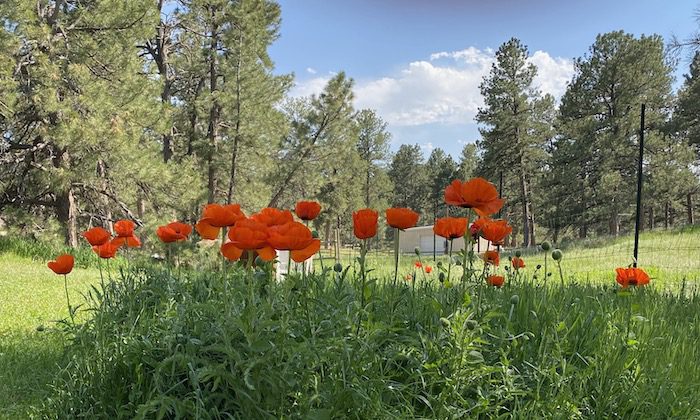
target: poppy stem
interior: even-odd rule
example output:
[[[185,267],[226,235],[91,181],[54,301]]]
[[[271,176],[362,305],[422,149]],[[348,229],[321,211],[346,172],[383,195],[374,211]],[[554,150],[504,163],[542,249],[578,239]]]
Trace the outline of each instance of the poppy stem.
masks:
[[[359,311],[357,324],[356,329],[356,336],[359,332],[361,327],[362,318],[362,314],[364,310],[365,304],[365,293],[366,279],[365,260],[367,249],[367,239],[364,239],[361,243],[360,258],[361,280],[361,287],[360,291],[361,297],[360,311]]]
[[[105,288],[103,275],[101,259],[98,254],[98,267],[100,275],[100,283],[103,293]]]
[[[547,273],[547,255],[548,251],[545,252],[544,261],[544,285],[546,286],[548,274]]]
[[[396,228],[396,233],[394,242],[395,262],[395,270],[394,283],[398,282],[397,281],[398,275],[399,253],[399,241],[400,229]]]
[[[449,241],[449,260],[448,264],[447,281],[450,282],[450,278],[452,263],[453,240],[453,238],[450,238]]]
[[[75,325],[74,316],[71,306],[70,301],[67,284],[67,276],[68,275],[64,274],[64,286],[67,302],[69,315],[71,319],[73,326]]]
[[[563,272],[561,266],[561,262],[559,261],[557,261],[560,276],[561,284],[562,288],[564,285]]]

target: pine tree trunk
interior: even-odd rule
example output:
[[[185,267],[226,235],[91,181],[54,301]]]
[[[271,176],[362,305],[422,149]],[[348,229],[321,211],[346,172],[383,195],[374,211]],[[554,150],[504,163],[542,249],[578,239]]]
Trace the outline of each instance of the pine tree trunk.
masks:
[[[611,215],[611,217],[609,221],[609,229],[610,235],[615,236],[615,237],[619,236],[620,229],[619,220],[619,216],[617,212],[616,212]]]
[[[212,100],[210,111],[208,130],[209,152],[207,157],[208,173],[208,202],[212,203],[216,201],[217,178],[217,174],[215,158],[218,150],[219,107],[218,101],[215,96],[217,95],[217,84],[218,80],[217,67],[218,30],[218,26],[216,22],[216,16],[215,9],[212,7],[211,14],[212,23],[211,32],[211,38],[209,50],[209,67],[210,89]]]
[[[371,178],[371,165],[368,161],[367,166],[367,168],[365,180],[365,206],[366,208],[370,208],[370,188],[371,182],[370,184]]]
[[[112,235],[114,234],[111,209],[109,199],[106,195],[102,194],[102,203],[104,214],[105,222],[108,230]],[[98,160],[97,165],[97,172],[99,177],[102,178],[102,189],[106,191],[109,187],[107,177],[106,166],[103,160]]]
[[[651,207],[649,209],[649,229],[652,230],[654,229],[655,225],[655,220],[654,209],[655,208]]]
[[[521,194],[522,196],[521,200],[522,212],[523,240],[523,246],[528,247],[532,245],[532,238],[531,234],[532,230],[530,224],[532,218],[529,199],[529,186],[524,171],[522,169],[520,179]]]
[[[163,88],[161,92],[161,102],[164,108],[170,104],[173,79],[168,72],[169,65],[168,60],[169,45],[166,23],[163,19],[162,10],[164,4],[164,0],[158,0],[157,5],[158,14],[160,18],[157,28],[155,46],[148,49],[155,62],[160,76],[163,82]],[[172,157],[172,125],[168,132],[164,133],[162,137],[162,154],[163,160],[166,164]]]
[[[670,217],[670,208],[669,203],[667,200],[664,204],[664,228],[666,231],[669,227]]]
[[[688,193],[686,197],[687,211],[687,218],[688,224],[693,225],[694,223],[694,211],[693,206],[692,193]]]
[[[57,217],[63,228],[64,232],[64,238],[65,244],[73,248],[78,247],[77,222],[77,207],[72,186],[70,186],[57,197],[56,202]]]
[[[579,237],[580,239],[584,239],[587,237],[588,227],[584,222],[579,228]]]
[[[324,248],[328,249],[330,247],[331,239],[331,225],[330,221],[326,221],[325,226],[324,244]]]
[[[237,158],[241,136],[241,122],[242,118],[241,113],[241,75],[240,77],[242,61],[243,34],[241,32],[239,40],[239,44],[238,57],[236,71],[236,119],[232,151],[231,160],[231,166],[227,201],[228,205],[232,202],[234,193]]]

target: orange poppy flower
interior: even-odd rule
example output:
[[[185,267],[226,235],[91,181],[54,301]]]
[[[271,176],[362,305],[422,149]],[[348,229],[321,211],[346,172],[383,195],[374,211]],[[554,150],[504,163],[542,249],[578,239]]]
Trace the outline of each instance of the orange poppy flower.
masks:
[[[493,266],[498,266],[500,261],[499,253],[496,251],[491,250],[487,251],[482,254],[482,259],[486,262],[484,263],[495,265]]]
[[[116,253],[119,248],[120,247],[116,245],[111,241],[99,246],[92,246],[93,250],[100,258],[107,259],[115,257]]]
[[[229,229],[228,233],[228,237],[232,244],[236,247],[243,250],[256,250],[268,246],[268,227],[265,225],[253,219],[242,219]]]
[[[169,243],[186,240],[193,230],[191,225],[175,221],[163,226],[158,227],[156,233],[162,242]]]
[[[314,256],[320,249],[320,239],[313,239],[311,243],[305,248],[298,250],[291,250],[291,259],[297,263],[300,263]]]
[[[503,286],[504,282],[504,278],[503,276],[491,275],[493,276],[489,276],[486,280],[487,284],[491,285],[491,286],[499,288]]]
[[[481,230],[481,236],[491,242],[495,245],[503,245],[504,238],[512,232],[512,227],[504,220],[490,220],[485,222]]]
[[[128,237],[133,236],[134,232],[135,224],[132,220],[119,220],[114,223],[114,230],[117,237],[124,238]]]
[[[643,270],[639,268],[633,267],[628,268],[616,268],[616,274],[617,272],[616,280],[621,286],[625,288],[629,286],[641,286],[645,285],[649,283],[650,279],[649,275]]]
[[[437,235],[447,239],[455,239],[464,236],[468,222],[467,218],[444,217],[436,220],[433,229],[434,233]]]
[[[308,221],[313,220],[318,216],[321,210],[321,207],[319,203],[314,201],[300,201],[296,203],[295,211],[296,215],[302,220]]]
[[[386,210],[386,219],[389,226],[403,230],[416,226],[416,224],[419,218],[419,214],[416,212],[408,208],[390,208]]]
[[[269,227],[272,226],[282,225],[294,221],[291,211],[287,210],[282,210],[275,208],[268,208],[263,209],[259,212],[251,216],[251,220],[252,219]]]
[[[367,239],[376,236],[377,230],[378,212],[367,208],[356,211],[353,214],[353,225],[354,235],[359,239]]]
[[[519,257],[513,257],[511,261],[513,267],[517,270],[525,267],[525,264],[523,259]]]
[[[415,267],[418,268],[422,268],[422,263],[419,261],[415,261],[414,264]]]
[[[467,208],[472,208],[479,216],[486,216],[498,212],[505,201],[499,198],[497,190],[493,184],[482,178],[475,178],[465,182],[455,180],[445,189],[444,196],[446,204]]]
[[[432,266],[426,266],[425,265],[424,270],[427,274],[430,274],[432,271]]]
[[[47,265],[54,273],[61,275],[65,275],[71,272],[74,266],[74,257],[69,254],[58,255],[53,261],[49,261]]]
[[[222,205],[215,203],[211,203],[206,205],[205,204],[200,222],[203,222],[208,225],[218,228],[232,226],[239,220],[245,217],[244,213],[242,212],[239,204],[234,204]]]
[[[470,225],[470,232],[472,236],[472,237],[477,238],[481,232],[483,228],[490,220],[488,217],[480,217]]]
[[[314,239],[310,230],[302,223],[293,221],[280,225],[270,227],[268,231],[269,236],[268,243],[274,248],[278,250],[301,250],[308,247]]]
[[[111,236],[108,231],[101,227],[94,227],[81,234],[92,246],[97,246],[102,245],[110,240]]]
[[[218,238],[221,228],[234,225],[239,220],[245,218],[245,214],[242,212],[239,204],[234,204],[222,205],[215,203],[211,203],[204,206],[201,218],[195,226],[196,230],[203,239],[213,240]]]
[[[136,248],[141,246],[141,241],[137,237],[132,235],[128,237],[118,237],[113,239],[110,243],[118,248],[125,245],[129,248]]]

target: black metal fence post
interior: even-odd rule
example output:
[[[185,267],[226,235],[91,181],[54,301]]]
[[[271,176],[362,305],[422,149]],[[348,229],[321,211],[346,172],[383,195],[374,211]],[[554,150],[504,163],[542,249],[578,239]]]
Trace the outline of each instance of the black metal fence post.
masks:
[[[637,186],[636,209],[635,234],[634,243],[633,267],[637,267],[638,262],[639,235],[641,227],[641,214],[642,210],[641,206],[642,198],[643,172],[643,161],[644,141],[645,119],[645,105],[643,102],[641,105],[640,127],[639,140],[639,158],[638,163]]]

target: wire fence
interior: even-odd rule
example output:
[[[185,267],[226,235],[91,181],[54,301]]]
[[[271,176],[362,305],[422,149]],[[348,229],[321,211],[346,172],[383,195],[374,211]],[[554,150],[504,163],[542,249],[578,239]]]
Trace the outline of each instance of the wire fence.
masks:
[[[662,229],[648,230],[641,233],[638,252],[638,265],[648,272],[656,286],[677,289],[686,285],[700,288],[700,225],[695,225],[666,230]],[[565,278],[570,281],[604,283],[615,284],[615,268],[632,266],[634,259],[634,236],[630,233],[620,236],[602,236],[586,239],[564,241],[553,245],[563,251],[562,268]],[[553,271],[556,264],[551,257],[551,251],[546,253],[539,247],[522,248],[523,247],[504,247],[501,251],[501,269],[509,264],[510,259],[516,251],[520,251],[526,263],[526,272],[542,279],[546,254],[551,276],[558,278],[558,271]],[[393,251],[388,247],[375,247],[369,253],[370,264],[381,272],[393,272]],[[340,249],[339,260],[344,267],[355,264],[359,253],[359,246],[347,244]],[[328,266],[336,262],[334,252],[324,249],[324,263]],[[406,252],[402,257],[404,268],[419,257]],[[434,264],[432,253],[425,253],[420,256],[425,263]],[[447,256],[438,254],[436,260],[446,262]]]

